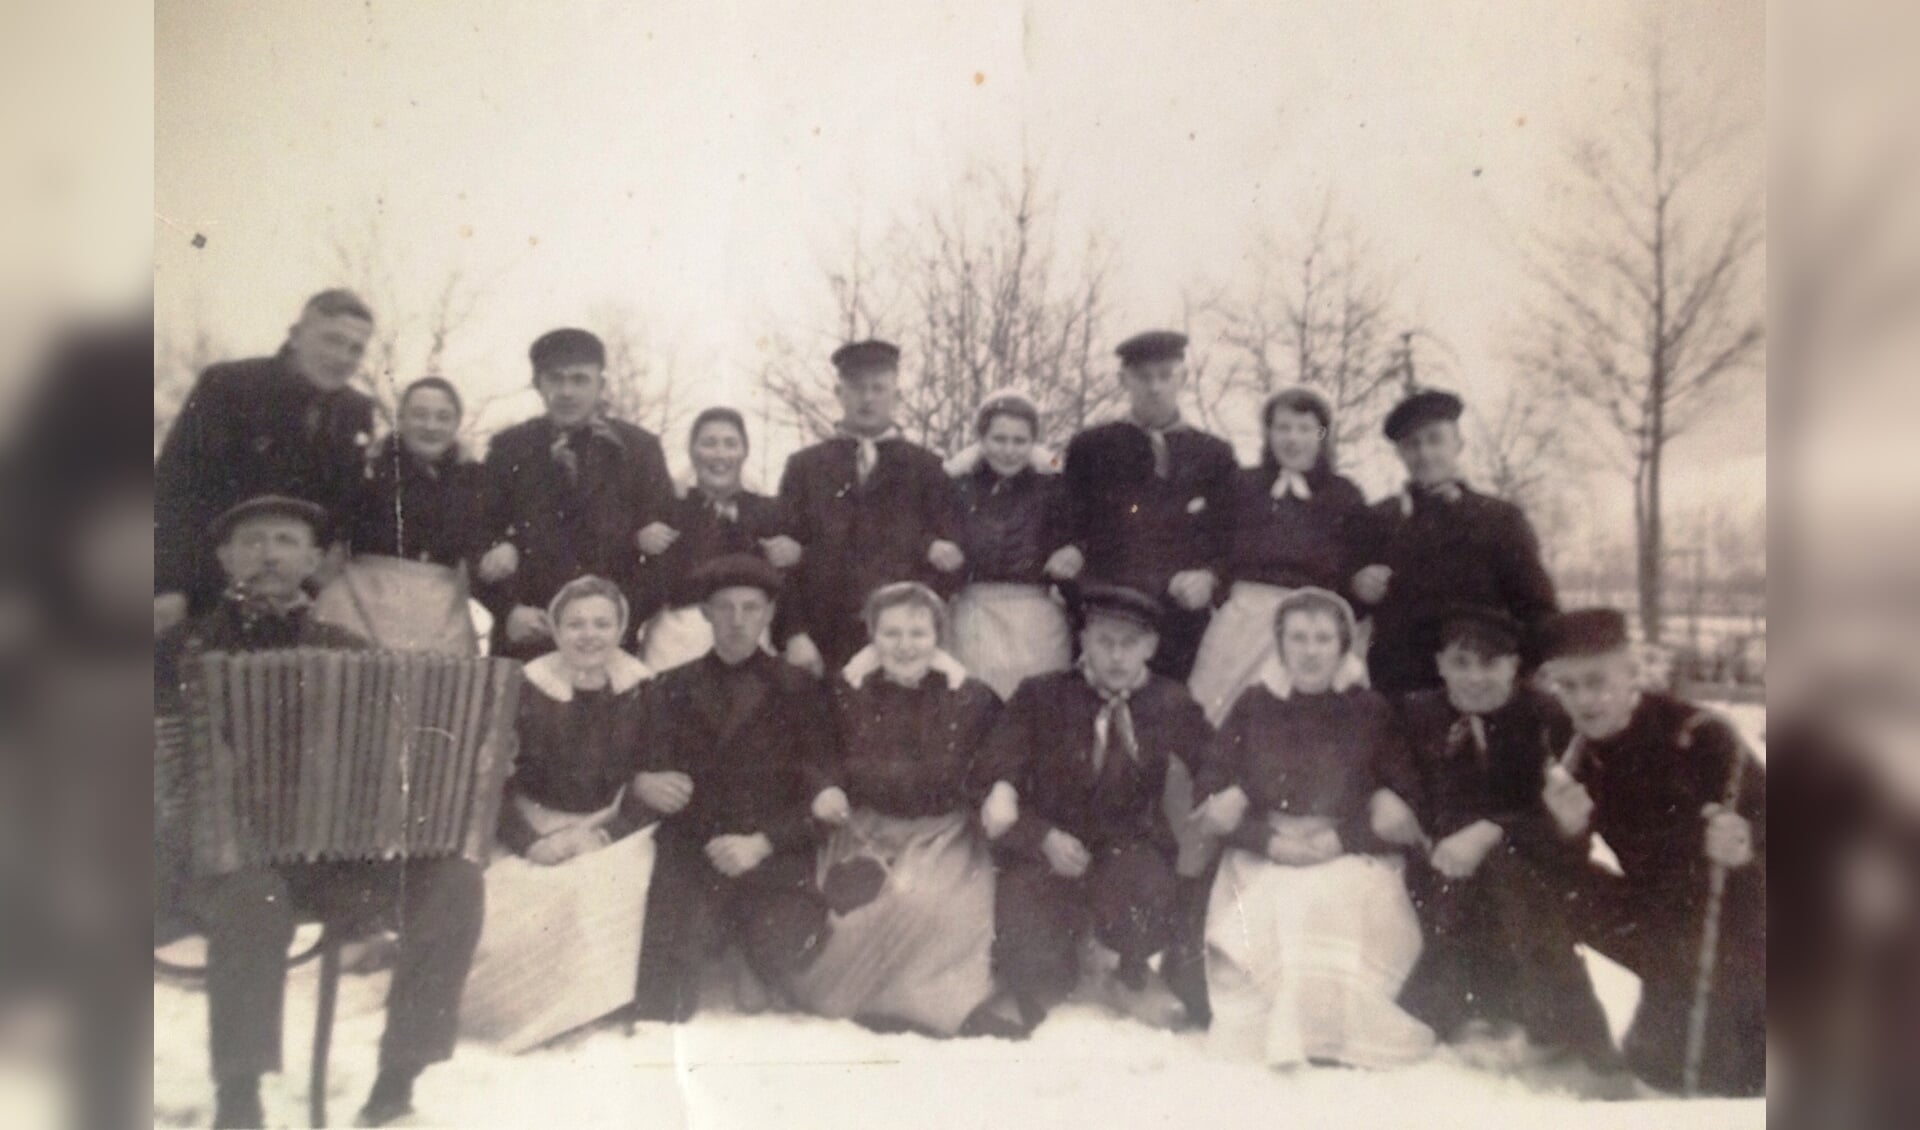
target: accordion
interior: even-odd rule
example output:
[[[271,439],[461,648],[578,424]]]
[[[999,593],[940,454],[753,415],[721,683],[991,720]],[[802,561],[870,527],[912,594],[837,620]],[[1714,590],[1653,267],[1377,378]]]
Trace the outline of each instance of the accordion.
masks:
[[[515,752],[515,720],[520,684],[518,665],[508,660],[394,652],[297,648],[243,653],[201,652],[183,662],[184,717],[160,726],[155,786],[168,776],[171,799],[155,805],[182,825],[177,838],[194,874],[215,875],[259,865],[460,855],[484,864],[494,835],[503,785]]]

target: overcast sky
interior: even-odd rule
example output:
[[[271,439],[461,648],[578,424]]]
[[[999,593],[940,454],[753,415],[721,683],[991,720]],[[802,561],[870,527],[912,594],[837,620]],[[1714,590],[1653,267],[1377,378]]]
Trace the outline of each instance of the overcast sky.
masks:
[[[334,281],[328,237],[379,216],[403,275],[429,290],[454,267],[485,283],[484,305],[446,358],[449,374],[476,392],[520,387],[528,341],[616,301],[634,309],[706,401],[751,403],[757,337],[772,327],[800,331],[820,303],[820,275],[857,224],[874,230],[945,194],[969,165],[1037,161],[1057,194],[1062,233],[1100,232],[1116,251],[1112,332],[1178,322],[1183,287],[1235,281],[1251,231],[1300,221],[1329,190],[1367,235],[1413,316],[1448,345],[1454,382],[1473,400],[1494,397],[1510,377],[1505,351],[1528,290],[1518,254],[1526,230],[1559,223],[1550,189],[1572,140],[1618,108],[1646,19],[1640,5],[1610,1],[1546,3],[757,3],[219,3],[161,0],[156,16],[155,316],[162,334],[203,326],[236,353],[270,352],[305,294]],[[1731,2],[1664,6],[1681,80],[1757,121],[1763,105],[1764,6]],[[1763,490],[1764,409],[1759,385],[1674,453],[1679,500],[1758,498]],[[1765,139],[1756,129],[1735,167],[1758,181]],[[1624,507],[1624,485],[1605,484],[1597,505]]]

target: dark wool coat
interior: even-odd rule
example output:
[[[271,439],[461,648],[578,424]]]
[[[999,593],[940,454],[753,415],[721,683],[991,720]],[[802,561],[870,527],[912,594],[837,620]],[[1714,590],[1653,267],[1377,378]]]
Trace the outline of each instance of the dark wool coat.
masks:
[[[377,445],[365,468],[347,531],[353,553],[383,555],[453,567],[475,559],[491,545],[483,518],[486,480],[481,466],[454,449],[430,463],[404,450],[404,445],[392,438]]]
[[[983,458],[978,468],[954,479],[965,524],[961,544],[967,558],[965,573],[968,582],[1048,584],[1044,568],[1051,555],[1068,542],[1064,488],[1060,475],[1039,472],[1029,466],[1008,477],[999,476]]]
[[[790,532],[778,500],[742,489],[734,497],[738,517],[731,520],[722,517],[705,495],[697,487],[673,501],[663,520],[681,535],[664,554],[644,559],[640,567],[641,587],[647,605],[657,608],[677,608],[699,603],[702,596],[689,577],[700,564],[723,555],[738,553],[762,555],[761,540]]]
[[[1550,696],[1523,684],[1504,706],[1481,717],[1487,747],[1484,757],[1478,752],[1464,715],[1452,706],[1444,690],[1417,691],[1400,700],[1400,716],[1417,773],[1417,794],[1403,797],[1419,814],[1423,828],[1435,843],[1482,819],[1501,826],[1507,843],[1544,862],[1572,865],[1582,860],[1581,845],[1569,846],[1558,833],[1541,799],[1547,762],[1563,753],[1566,733],[1565,715]]]
[[[1314,586],[1348,594],[1350,581],[1370,546],[1368,533],[1371,522],[1363,494],[1348,478],[1330,473],[1310,473],[1307,478],[1314,497],[1305,501],[1289,494],[1277,499],[1270,495],[1276,474],[1272,467],[1242,468],[1235,475],[1227,582],[1246,581],[1292,588]]]
[[[1080,580],[1124,584],[1166,600],[1168,583],[1178,571],[1209,567],[1224,575],[1231,539],[1233,484],[1237,463],[1227,442],[1188,426],[1167,433],[1170,473],[1165,481],[1155,476],[1152,447],[1146,432],[1131,422],[1119,421],[1085,430],[1070,441],[1064,463],[1068,538],[1083,551],[1087,562]]]

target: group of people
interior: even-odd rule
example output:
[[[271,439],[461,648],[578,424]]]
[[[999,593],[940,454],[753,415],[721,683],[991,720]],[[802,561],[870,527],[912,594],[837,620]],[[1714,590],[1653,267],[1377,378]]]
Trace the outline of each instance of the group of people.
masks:
[[[885,341],[852,342],[832,354],[843,415],[833,436],[793,455],[773,498],[744,489],[747,425],[728,407],[701,412],[687,436],[694,482],[676,492],[656,436],[604,412],[605,350],[586,330],[553,330],[530,349],[544,415],[498,433],[480,464],[459,450],[460,392],[437,376],[402,391],[392,436],[374,440],[372,401],[351,387],[374,317],[353,294],[326,290],[310,301],[276,357],[209,368],[165,441],[156,470],[156,711],[177,708],[176,659],[186,645],[239,650],[308,644],[472,650],[468,592],[493,612],[492,653],[525,661],[518,748],[489,869],[453,860],[278,867],[195,882],[180,897],[206,933],[217,1124],[258,1125],[258,1075],[277,1068],[283,957],[296,913],[404,906],[380,1075],[361,1117],[378,1125],[405,1113],[419,1071],[450,1055],[458,1032],[527,1047],[610,1012],[679,1023],[727,976],[740,994],[892,1031],[1021,1037],[1078,990],[1148,1022],[1205,1027],[1210,1048],[1279,1067],[1322,1062],[1381,1068],[1423,1059],[1438,1041],[1522,1033],[1535,1055],[1663,1089],[1751,1095],[1764,1087],[1764,772],[1723,719],[1640,684],[1625,618],[1607,608],[1561,612],[1525,515],[1462,482],[1458,396],[1416,390],[1383,423],[1410,474],[1405,490],[1372,505],[1335,467],[1330,406],[1310,388],[1284,390],[1262,406],[1260,464],[1240,468],[1229,445],[1181,418],[1185,337],[1146,332],[1117,348],[1127,415],[1072,436],[1056,462],[1032,399],[1006,390],[979,405],[976,444],[944,461],[894,426],[900,351]],[[1642,999],[1623,1046],[1616,1048],[1579,950],[1584,944],[1638,974]]]

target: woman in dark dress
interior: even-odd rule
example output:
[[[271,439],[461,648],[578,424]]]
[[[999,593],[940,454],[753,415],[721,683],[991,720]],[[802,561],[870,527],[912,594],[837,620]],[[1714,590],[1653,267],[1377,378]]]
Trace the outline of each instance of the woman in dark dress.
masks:
[[[1230,594],[1208,625],[1188,687],[1217,728],[1243,689],[1257,680],[1273,681],[1280,676],[1273,627],[1273,613],[1287,593],[1308,585],[1344,593],[1354,571],[1362,565],[1368,509],[1359,487],[1335,471],[1331,408],[1318,393],[1301,386],[1277,392],[1262,409],[1262,457],[1258,467],[1239,469],[1234,483]],[[1365,682],[1365,665],[1356,654],[1345,659],[1336,685],[1343,687]]]
[[[373,445],[351,513],[343,516],[352,555],[341,574],[322,590],[314,615],[357,632],[382,647],[473,655],[479,650],[468,600],[470,563],[487,547],[479,518],[482,494],[481,466],[469,458],[456,439],[463,409],[457,389],[443,377],[427,376],[408,384],[398,402],[396,430]]]
[[[1409,815],[1392,787],[1411,793],[1409,763],[1392,708],[1382,696],[1366,688],[1334,689],[1335,674],[1351,647],[1354,617],[1345,600],[1326,590],[1308,587],[1286,596],[1276,613],[1275,634],[1288,681],[1277,689],[1258,683],[1241,694],[1195,780],[1203,822],[1226,834],[1227,847],[1213,888],[1206,926],[1208,986],[1214,1015],[1208,1039],[1215,1052],[1284,1067],[1322,1059],[1368,1068],[1417,1062],[1431,1051],[1434,1034],[1394,1002],[1421,951],[1421,930],[1403,883],[1401,864],[1381,834],[1400,835],[1385,815]]]
[[[998,713],[999,701],[987,686],[934,662],[945,613],[937,594],[916,582],[902,582],[876,590],[865,608],[879,668],[863,675],[852,666],[835,682],[834,697],[841,738],[841,759],[825,771],[828,784],[815,800],[814,815],[837,828],[818,859],[821,890],[833,911],[829,938],[819,955],[790,985],[796,999],[817,1013],[945,1035],[982,1030],[967,1023],[993,995],[990,955],[994,925],[994,872],[965,792],[965,779],[976,749]]]
[[[742,469],[749,447],[744,419],[732,408],[714,407],[699,413],[689,432],[689,452],[696,482],[675,501],[662,529],[642,531],[642,585],[657,598],[660,610],[639,628],[637,639],[639,657],[654,673],[665,671],[702,656],[712,648],[712,629],[699,610],[700,596],[690,577],[701,563],[727,554],[744,552],[763,556],[777,568],[788,569],[800,559],[799,544],[787,535],[778,500],[743,488]]]

